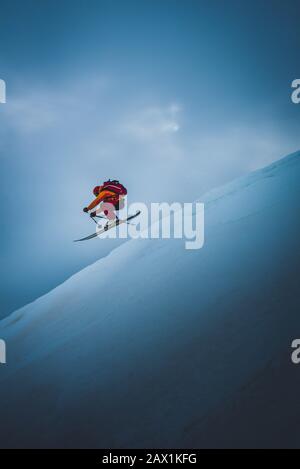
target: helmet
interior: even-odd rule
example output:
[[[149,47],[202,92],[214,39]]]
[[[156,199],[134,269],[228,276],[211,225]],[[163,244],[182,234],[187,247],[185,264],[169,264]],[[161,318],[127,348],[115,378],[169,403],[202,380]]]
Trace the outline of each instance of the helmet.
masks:
[[[99,194],[102,188],[102,186],[95,186],[95,188],[93,190],[93,194],[97,197]]]

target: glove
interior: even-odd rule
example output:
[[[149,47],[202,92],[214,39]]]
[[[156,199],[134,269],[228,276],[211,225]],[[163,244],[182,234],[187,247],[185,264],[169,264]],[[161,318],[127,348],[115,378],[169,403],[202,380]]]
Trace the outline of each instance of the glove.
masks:
[[[88,208],[86,207],[84,207],[83,210],[83,212],[87,213],[88,212]]]
[[[96,216],[96,211],[90,213],[90,217],[93,218]]]

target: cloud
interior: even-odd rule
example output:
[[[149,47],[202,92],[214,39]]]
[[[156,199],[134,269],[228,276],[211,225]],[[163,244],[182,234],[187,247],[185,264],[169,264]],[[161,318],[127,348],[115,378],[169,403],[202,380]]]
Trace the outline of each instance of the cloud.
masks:
[[[59,84],[46,88],[38,85],[28,84],[18,91],[15,95],[11,95],[6,107],[4,118],[7,126],[20,134],[32,134],[50,130],[56,126],[67,126],[69,122],[72,122],[80,116],[91,113],[94,111],[97,104],[106,90],[108,85],[107,80],[101,76],[91,78],[77,79],[63,85]]]
[[[164,105],[158,98],[149,99],[141,104],[142,96],[127,95],[122,87],[116,87],[113,80],[98,74],[90,77],[77,77],[68,82],[44,87],[34,85],[26,86],[2,108],[2,140],[19,144],[21,157],[27,157],[29,162],[42,156],[46,167],[59,162],[60,172],[66,171],[66,181],[72,175],[71,184],[78,177],[78,186],[84,191],[89,182],[97,177],[110,177],[114,175],[127,180],[137,174],[145,186],[137,188],[139,193],[152,192],[152,184],[148,183],[148,179],[157,181],[156,197],[166,197],[168,192],[178,194],[178,198],[188,195],[192,186],[196,191],[190,197],[198,197],[202,191],[269,163],[296,149],[292,144],[296,140],[267,125],[242,125],[229,118],[227,122],[215,120],[213,127],[206,124],[203,114],[195,115],[178,105],[175,99]],[[165,185],[166,178],[170,183]]]
[[[137,111],[131,115],[127,116],[123,123],[121,123],[120,129],[122,134],[134,139],[147,142],[156,139],[164,138],[166,136],[176,133],[180,130],[179,116],[180,112],[179,106],[172,104],[166,107],[158,106],[148,107]]]

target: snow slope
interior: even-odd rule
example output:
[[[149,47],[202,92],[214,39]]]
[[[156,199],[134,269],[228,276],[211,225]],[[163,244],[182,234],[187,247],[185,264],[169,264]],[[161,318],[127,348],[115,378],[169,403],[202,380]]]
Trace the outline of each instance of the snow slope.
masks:
[[[0,337],[7,342],[8,364],[0,367],[0,392],[1,414],[0,446],[5,447],[122,447],[283,446],[300,446],[294,435],[300,423],[300,406],[295,389],[300,386],[300,367],[290,364],[291,340],[300,337],[299,260],[300,151],[206,195],[201,199],[206,205],[205,246],[199,250],[184,250],[184,240],[130,240],[109,255],[75,275],[48,294],[14,313],[0,323]]]

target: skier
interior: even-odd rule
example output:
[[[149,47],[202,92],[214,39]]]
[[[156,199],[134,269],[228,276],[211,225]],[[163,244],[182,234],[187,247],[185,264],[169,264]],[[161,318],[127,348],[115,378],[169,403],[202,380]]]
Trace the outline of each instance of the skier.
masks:
[[[120,183],[116,180],[109,180],[105,182],[100,186],[96,186],[93,190],[93,194],[97,197],[86,207],[82,210],[87,213],[95,208],[100,204],[101,204],[98,209],[90,213],[90,217],[94,218],[97,214],[104,213],[105,216],[109,221],[118,218],[115,212],[123,208],[125,204],[124,199],[127,193],[127,189]]]
[[[108,230],[124,223],[129,223],[138,216],[140,215],[141,211],[139,210],[123,219],[118,218],[115,212],[125,207],[125,197],[127,194],[127,190],[118,180],[108,180],[100,186],[96,186],[93,191],[95,198],[87,207],[83,208],[83,212],[87,213],[91,211],[90,216],[100,228],[100,229],[90,235],[74,240],[76,242],[89,240],[99,236]],[[102,229],[94,219],[99,213],[103,213],[105,217],[101,216],[100,218],[106,218],[108,221]],[[98,206],[99,204],[98,210],[93,210]]]

